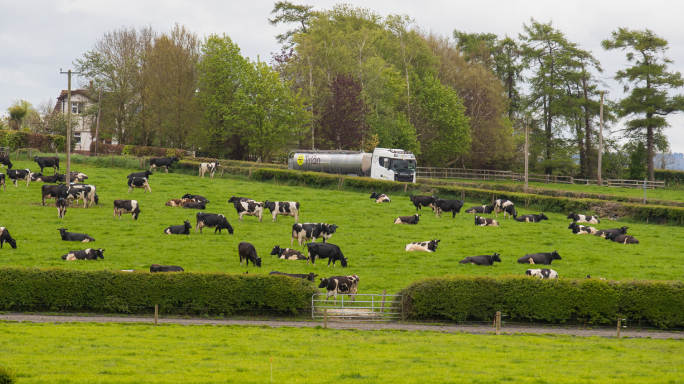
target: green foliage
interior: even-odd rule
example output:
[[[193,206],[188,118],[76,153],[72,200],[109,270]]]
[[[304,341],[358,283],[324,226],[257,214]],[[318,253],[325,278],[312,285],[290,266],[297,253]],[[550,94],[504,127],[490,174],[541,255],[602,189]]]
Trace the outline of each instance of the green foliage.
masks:
[[[641,180],[645,178],[647,169],[647,152],[643,142],[639,142],[633,150],[630,155],[629,173],[628,175],[629,179],[634,180]]]
[[[674,187],[677,183],[681,184],[684,183],[684,171],[674,170],[655,170],[655,179],[661,181],[665,181],[671,183],[670,187]]]
[[[12,370],[4,367],[0,366],[0,384],[12,384],[16,383],[16,376]]]
[[[286,49],[292,44],[292,37],[299,33],[306,33],[307,29],[307,24],[312,12],[313,6],[303,5],[297,5],[287,1],[276,1],[270,14],[275,14],[274,18],[269,20],[269,25],[276,26],[279,24],[301,24],[297,28],[287,31],[286,33],[277,35],[276,38],[279,44],[283,44]]]
[[[121,152],[121,155],[133,155],[133,148],[136,146],[130,145],[126,145]]]

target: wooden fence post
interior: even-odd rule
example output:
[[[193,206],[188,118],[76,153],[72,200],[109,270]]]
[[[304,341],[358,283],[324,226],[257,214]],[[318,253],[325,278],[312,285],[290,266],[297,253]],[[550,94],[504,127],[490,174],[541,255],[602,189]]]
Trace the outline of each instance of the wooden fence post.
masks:
[[[620,339],[621,324],[621,320],[619,317],[617,320],[617,338]]]
[[[498,311],[496,313],[496,334],[497,336],[500,335],[501,316],[501,312],[499,311]]]
[[[158,324],[158,304],[155,304],[155,316],[154,325],[157,326]]]

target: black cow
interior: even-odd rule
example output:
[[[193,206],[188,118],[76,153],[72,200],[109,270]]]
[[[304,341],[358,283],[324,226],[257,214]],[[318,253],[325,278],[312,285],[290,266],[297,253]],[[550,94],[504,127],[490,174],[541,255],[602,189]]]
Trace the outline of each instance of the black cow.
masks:
[[[68,200],[63,198],[58,198],[55,200],[55,204],[58,210],[58,218],[64,218],[67,212]]]
[[[312,282],[315,282],[315,277],[319,276],[318,275],[313,273],[314,272],[307,274],[292,274],[284,273],[276,271],[273,271],[268,274],[270,275],[278,275],[287,276],[292,278],[296,278],[305,279]]]
[[[420,195],[416,196],[410,195],[410,201],[415,205],[417,212],[420,208],[421,211],[423,206],[432,208],[434,211],[434,202],[440,197],[436,196],[428,196]]]
[[[527,254],[517,260],[518,263],[525,264],[539,264],[550,265],[553,260],[561,260],[561,258],[557,251],[553,251],[552,253],[545,253]]]
[[[308,258],[300,252],[296,250],[288,248],[282,248],[278,245],[274,247],[269,255],[277,255],[279,259],[292,260],[308,260]]]
[[[0,154],[0,168],[4,168],[4,166],[7,166],[9,170],[10,169],[11,169],[13,165],[11,161],[10,162],[10,158],[9,154],[1,153]]]
[[[494,262],[501,262],[500,256],[497,252],[492,255],[485,255],[468,257],[458,262],[462,264],[467,264],[483,266],[492,266]]]
[[[390,202],[391,202],[390,198],[385,194],[381,194],[376,192],[373,192],[370,197],[371,199],[375,199],[375,203]]]
[[[11,236],[8,230],[4,227],[0,227],[0,249],[2,249],[4,243],[9,243],[12,248],[17,249],[16,242]]]
[[[113,217],[116,218],[117,213],[121,220],[121,215],[125,213],[132,213],[132,220],[137,220],[140,212],[139,206],[137,200],[123,200],[114,200],[114,212]]]
[[[45,200],[50,199],[67,198],[68,194],[68,187],[64,184],[57,185],[41,185],[42,198],[42,202],[45,206]]]
[[[184,270],[182,267],[178,266],[164,266],[157,264],[152,264],[150,268],[150,272],[152,273],[161,272],[183,272]]]
[[[313,265],[315,265],[315,259],[328,259],[328,268],[331,262],[335,268],[335,261],[340,261],[342,267],[347,267],[347,262],[348,258],[345,258],[340,249],[337,245],[329,243],[307,243],[306,246],[308,249],[308,256],[307,265],[310,260]]]
[[[251,244],[246,242],[242,242],[238,244],[238,249],[240,260],[240,265],[242,265],[244,259],[246,263],[246,266],[248,266],[250,261],[257,267],[261,267],[261,258],[257,257],[257,253],[255,247]]]
[[[232,196],[228,201],[228,203],[233,203],[237,201],[250,202],[256,202],[253,199],[245,197],[240,197]]]
[[[16,170],[8,169],[7,174],[8,178],[12,181],[14,186],[17,187],[17,181],[20,180],[26,180],[27,182],[27,186],[28,186],[31,179],[30,180],[30,175],[31,173],[29,169],[18,169]]]
[[[630,235],[622,234],[608,233],[605,237],[606,240],[610,240],[617,243],[626,244],[639,244],[639,241],[637,239]]]
[[[61,228],[57,230],[60,232],[61,237],[63,241],[67,241],[88,242],[92,242],[96,240],[92,237],[86,234],[77,233],[71,232],[67,232],[67,228]]]
[[[474,222],[476,226],[499,226],[499,222],[497,220],[489,218],[484,218],[477,215],[476,214]]]
[[[192,195],[188,193],[187,193],[181,197],[183,198],[181,199],[192,199],[196,201],[202,201],[206,203],[209,203],[209,200],[204,197],[200,195]]]
[[[559,277],[557,272],[555,270],[549,269],[529,269],[527,270],[526,271],[526,276],[539,277],[537,278],[544,279],[556,279]]]
[[[135,177],[131,178],[129,178],[127,183],[129,187],[128,192],[130,194],[134,187],[135,188],[143,188],[144,192],[149,191],[151,194],[151,189],[149,185],[148,180],[147,178]]]
[[[206,209],[206,202],[202,201],[197,201],[195,202],[188,202],[182,206],[184,207],[182,208],[191,209],[199,209],[203,210]]]
[[[233,235],[233,227],[229,223],[224,215],[218,214],[198,212],[196,215],[197,225],[196,223],[195,234],[199,228],[201,234],[203,227],[214,227],[216,232],[217,230],[220,234],[222,229],[228,229],[229,234]]]
[[[593,227],[583,226],[576,223],[577,222],[573,222],[569,225],[568,229],[572,230],[573,234],[595,234],[599,231],[597,229]]]
[[[0,185],[2,185],[4,189],[5,193],[6,191],[5,175],[6,174],[0,173]]]
[[[147,171],[141,172],[135,172],[128,175],[127,178],[137,178],[139,177],[146,178],[150,179],[149,178],[153,173],[148,170]]]
[[[435,208],[436,217],[441,218],[441,212],[452,212],[452,218],[455,218],[455,214],[460,213],[461,208],[463,207],[464,201],[462,200],[453,200],[437,199],[434,204]]]
[[[477,206],[471,207],[465,210],[465,213],[484,214],[491,214],[494,210],[494,206],[492,205],[485,205],[481,206]]]
[[[568,216],[567,215],[567,219],[571,219],[579,223],[589,223],[596,224],[600,223],[598,216],[594,216],[575,214],[574,212],[570,212]]]
[[[420,214],[416,214],[412,216],[401,216],[394,220],[394,224],[417,224],[419,221]]]
[[[524,215],[516,217],[515,220],[521,222],[531,222],[535,223],[539,222],[543,220],[548,220],[548,217],[543,214],[545,213],[542,213],[538,215],[531,214],[529,215]]]
[[[179,161],[179,157],[174,157],[156,158],[152,157],[154,158],[150,158],[150,169],[151,171],[154,167],[156,173],[156,167],[164,167],[166,172],[167,174],[168,172],[168,167],[170,167],[173,163],[174,162]]]
[[[293,216],[295,218],[295,222],[298,222],[300,205],[299,202],[269,202],[267,199],[263,204],[264,208],[267,208],[271,212],[273,220],[275,223],[277,215],[289,216]]]
[[[69,253],[61,256],[62,260],[70,261],[77,260],[91,260],[104,259],[103,253],[105,250],[101,248],[97,249],[92,249],[88,248],[90,249],[75,251],[69,251]]]
[[[44,168],[47,167],[52,167],[54,172],[55,171],[59,171],[60,170],[59,163],[59,158],[57,157],[41,157],[35,156],[34,161],[38,164],[40,168],[40,172],[42,173]]]
[[[60,181],[60,175],[56,173],[52,176],[48,176],[42,175],[39,173],[33,175],[41,175],[35,179],[35,181],[39,181],[45,183],[49,183],[51,184],[56,183]]]
[[[597,231],[596,236],[599,236],[604,238],[606,237],[608,233],[613,233],[617,235],[622,234],[626,234],[629,227],[624,226],[620,228],[616,228],[601,230]]]
[[[322,278],[318,288],[326,288],[327,292],[326,300],[328,300],[331,295],[334,295],[334,305],[336,302],[337,294],[351,294],[351,301],[354,301],[357,293],[358,285],[360,278],[356,275],[351,275],[349,276],[335,276],[328,278]]]
[[[175,225],[167,227],[164,231],[165,234],[173,234],[186,235],[190,235],[190,230],[192,227],[189,221],[185,220],[183,225]]]
[[[308,241],[312,241],[315,242],[318,237],[322,237],[324,243],[331,238],[331,236],[335,233],[338,226],[333,224],[317,223],[302,223],[304,224],[295,223],[292,228],[291,246],[293,245],[293,241],[297,239],[300,246]]]
[[[509,218],[513,216],[514,220],[517,216],[517,212],[514,207],[514,203],[509,200],[505,199],[496,199],[494,205],[494,210],[496,218],[498,218],[498,213],[504,212],[504,219],[508,213]]]

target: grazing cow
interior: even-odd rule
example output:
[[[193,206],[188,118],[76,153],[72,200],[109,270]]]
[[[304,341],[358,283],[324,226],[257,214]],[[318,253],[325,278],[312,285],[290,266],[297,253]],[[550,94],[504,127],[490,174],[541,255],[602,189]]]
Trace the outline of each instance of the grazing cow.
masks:
[[[579,223],[587,223],[596,224],[600,223],[598,216],[594,216],[575,214],[574,212],[570,212],[568,216],[567,215],[567,219],[571,219]]]
[[[415,242],[405,245],[405,251],[409,252],[410,251],[416,251],[435,252],[437,248],[438,244],[441,240],[435,239],[430,241],[424,242]]]
[[[606,240],[610,240],[617,243],[626,244],[639,244],[639,241],[637,239],[630,235],[622,234],[608,233],[605,237]]]
[[[146,178],[150,179],[149,178],[153,173],[148,170],[147,171],[141,172],[135,172],[128,175],[127,178],[137,178],[139,177]]]
[[[92,249],[88,248],[90,249],[75,251],[69,251],[69,253],[61,256],[62,260],[70,261],[77,260],[91,260],[104,259],[103,253],[105,250],[101,248],[97,249]]]
[[[166,234],[190,235],[190,230],[192,227],[189,221],[185,220],[183,225],[174,225],[167,227],[164,231],[165,235]]]
[[[238,214],[240,221],[243,221],[243,215],[249,215],[258,217],[260,222],[262,221],[263,213],[263,203],[251,201],[247,202],[243,201],[234,201],[233,203],[236,210]]]
[[[463,207],[464,201],[462,200],[453,200],[437,199],[434,204],[435,208],[436,217],[441,218],[441,212],[452,212],[452,218],[455,218],[455,214],[460,213],[461,208]]]
[[[179,266],[164,266],[157,264],[152,264],[150,268],[150,272],[152,273],[163,272],[184,272],[183,268]]]
[[[94,196],[94,192],[92,187],[88,186],[73,186],[68,189],[67,194],[67,201],[71,202],[72,200],[76,200],[76,203],[78,203],[78,200],[83,200],[84,204],[84,208],[86,208],[89,201],[93,201],[92,197]]]
[[[54,172],[55,171],[59,171],[60,170],[59,163],[59,158],[57,157],[41,157],[35,156],[34,161],[38,164],[40,168],[40,172],[42,173],[44,168],[47,167],[52,167]]]
[[[137,220],[140,212],[139,206],[137,200],[124,200],[120,199],[118,200],[114,200],[114,213],[113,215],[115,219],[118,213],[120,220],[122,214],[127,213],[132,213],[132,220]]]
[[[428,196],[420,195],[416,196],[410,195],[410,201],[415,205],[417,212],[420,208],[421,212],[423,206],[432,208],[434,211],[434,202],[440,197],[436,196]]]
[[[458,262],[462,264],[467,264],[483,266],[492,266],[494,262],[501,262],[500,256],[497,252],[492,255],[485,255],[468,257]]]
[[[132,178],[128,178],[128,185],[129,186],[128,193],[132,193],[130,192],[135,188],[143,188],[144,192],[149,191],[151,194],[151,189],[149,185],[148,180],[147,178],[143,178],[136,177]]]
[[[629,227],[624,226],[620,228],[614,228],[610,229],[600,230],[595,233],[595,235],[604,238],[610,233],[614,233],[615,235],[626,234]]]
[[[193,199],[172,199],[165,204],[166,206],[177,207],[182,206],[187,203],[196,201]]]
[[[188,202],[184,204],[183,203],[183,208],[190,209],[199,209],[203,210],[206,209],[206,202],[200,201],[196,202]]]
[[[216,161],[212,163],[200,163],[199,170],[199,176],[203,178],[205,173],[210,173],[210,177],[213,178],[215,172],[219,166],[219,163],[220,162]]]
[[[261,267],[261,258],[257,257],[257,253],[255,248],[252,244],[245,242],[239,242],[238,249],[240,261],[241,266],[244,258],[247,267],[250,261],[257,267]]]
[[[333,224],[317,223],[302,223],[304,224],[295,223],[292,228],[291,246],[293,245],[293,241],[297,239],[300,246],[308,241],[312,241],[315,242],[318,237],[322,237],[324,243],[331,238],[332,234],[335,233],[338,226]]]
[[[496,199],[494,205],[494,210],[496,218],[498,218],[498,213],[504,212],[504,219],[508,213],[509,218],[513,217],[515,219],[517,216],[517,212],[514,207],[514,203],[509,200],[505,199]]]
[[[284,273],[276,271],[273,271],[268,274],[270,275],[278,275],[287,276],[292,278],[296,278],[305,279],[312,282],[315,282],[315,277],[319,276],[318,275],[313,273],[314,272],[307,274],[292,274]]]
[[[484,218],[476,215],[474,223],[478,226],[499,226],[499,222],[497,220],[489,218]]]
[[[471,207],[465,210],[465,213],[484,214],[491,214],[494,210],[494,206],[492,205],[482,205],[484,206],[479,206]]]
[[[27,186],[29,186],[29,182],[31,181],[30,175],[31,173],[29,169],[18,169],[16,170],[8,169],[7,174],[8,178],[12,181],[14,186],[17,187],[17,180],[26,180],[27,182]]]
[[[58,210],[58,218],[64,218],[66,214],[68,204],[68,200],[63,198],[58,198],[55,200],[55,204]]]
[[[553,251],[552,253],[545,253],[527,254],[517,260],[518,263],[525,264],[529,263],[530,264],[537,264],[550,265],[553,260],[561,260],[561,258],[557,251]]]
[[[17,249],[16,242],[11,236],[8,230],[4,227],[0,227],[0,249],[2,249],[4,243],[8,243],[13,249]]]
[[[267,208],[271,212],[273,220],[275,223],[277,215],[289,216],[293,216],[295,218],[295,222],[298,222],[300,205],[299,202],[269,202],[267,199],[263,204],[264,208]]]
[[[591,234],[595,235],[598,231],[597,229],[593,227],[583,226],[580,225],[575,222],[573,222],[569,225],[568,229],[571,229],[573,234]]]
[[[164,167],[165,169],[165,173],[168,173],[168,167],[170,167],[173,163],[174,162],[179,161],[179,158],[174,156],[175,157],[155,158],[150,158],[150,170],[154,169],[154,172],[156,172],[156,167]]]
[[[224,215],[218,214],[198,212],[196,215],[197,225],[196,223],[195,234],[199,228],[201,234],[203,227],[215,227],[215,233],[218,231],[220,235],[222,229],[227,229],[230,235],[232,235],[234,231],[233,227],[231,226]]]
[[[551,269],[529,269],[525,272],[526,276],[538,277],[540,279],[556,279],[559,277],[556,271]]]
[[[9,170],[10,169],[11,169],[13,165],[11,161],[10,162],[10,158],[9,154],[1,153],[0,154],[0,168],[4,168],[4,166],[7,166]]]
[[[200,195],[192,195],[187,193],[181,197],[183,198],[181,199],[192,199],[195,201],[202,201],[206,203],[209,203],[209,200],[204,197]]]
[[[535,223],[539,222],[543,220],[548,220],[548,217],[543,214],[545,213],[542,213],[538,215],[531,214],[529,215],[524,215],[516,217],[515,220],[519,222],[531,222]]]
[[[335,268],[335,261],[340,261],[342,267],[347,267],[347,262],[348,258],[345,258],[340,249],[337,245],[329,243],[308,243],[305,245],[308,249],[308,257],[307,264],[308,266],[309,259],[314,266],[315,264],[315,259],[328,259],[328,268],[331,262]]]
[[[6,191],[5,174],[1,173],[0,174],[0,185],[2,185],[5,192],[7,192]]]
[[[256,201],[250,198],[244,197],[240,197],[232,196],[228,201],[228,203],[233,203],[237,201],[248,202],[256,202]]]
[[[390,198],[387,195],[374,192],[373,192],[370,197],[371,199],[375,199],[375,203],[390,202],[391,202]]]
[[[99,199],[96,193],[96,189],[95,185],[91,185],[78,183],[72,183],[72,188],[90,188],[90,191],[83,195],[85,198],[83,203],[88,203],[88,206],[93,206],[99,203]],[[77,198],[81,199],[84,197],[80,196]]]
[[[45,200],[48,199],[67,198],[68,194],[68,187],[64,184],[57,185],[45,185],[41,186],[42,199],[43,207],[45,204]]]
[[[270,255],[277,255],[279,259],[292,260],[308,260],[308,258],[300,252],[296,250],[287,248],[282,248],[279,246],[274,246]]]
[[[77,233],[71,232],[67,232],[67,228],[61,228],[57,230],[60,232],[61,237],[63,241],[69,241],[88,242],[92,242],[96,240],[92,237],[86,234]]]
[[[394,220],[394,224],[417,224],[419,221],[420,214],[416,214],[412,216],[401,216]]]
[[[351,294],[351,301],[354,301],[357,293],[359,278],[357,275],[351,275],[349,276],[335,276],[328,278],[322,278],[318,288],[326,288],[327,292],[326,300],[328,300],[331,295],[334,295],[334,306],[336,303],[337,294]]]

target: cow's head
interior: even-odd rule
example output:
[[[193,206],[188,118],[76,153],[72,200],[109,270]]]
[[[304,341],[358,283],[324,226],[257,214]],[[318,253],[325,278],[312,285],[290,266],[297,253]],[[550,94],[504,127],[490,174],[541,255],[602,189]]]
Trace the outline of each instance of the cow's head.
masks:
[[[65,254],[61,256],[62,260],[66,260],[68,255],[69,254]]]
[[[190,199],[194,196],[188,193],[187,193],[181,197],[183,198],[182,199]]]
[[[551,254],[553,260],[561,260],[561,258],[559,254],[555,249]]]
[[[545,213],[541,213],[540,215],[540,219],[543,220],[548,220],[548,217],[543,214]]]
[[[622,234],[626,234],[627,232],[628,227],[624,226],[620,228],[620,233]]]
[[[338,226],[333,224],[326,224],[324,230],[325,230],[331,234],[337,233],[336,232],[336,228],[337,230]]]
[[[173,156],[172,159],[172,161],[176,162],[181,160],[176,156]]]
[[[270,210],[271,212],[275,210],[275,202],[271,202],[267,200],[266,199],[263,203],[264,208],[266,208]]]
[[[343,267],[347,267],[348,263],[347,265],[348,258],[344,258],[340,259],[341,266]]]
[[[370,196],[371,199],[375,199],[381,195],[375,192],[372,192]]]
[[[150,268],[150,272],[154,273],[157,272],[161,272],[163,270],[161,266],[157,264],[152,264]]]
[[[281,247],[280,249],[279,245],[275,245],[277,246],[274,246],[270,254],[271,255],[278,255],[278,257],[281,253]]]
[[[438,243],[442,240],[437,239],[433,239],[435,240],[430,241],[428,245],[428,249],[435,251],[437,251],[436,250]]]
[[[308,281],[315,282],[315,277],[319,276],[318,275],[313,273],[314,272],[307,274],[307,279]]]
[[[262,258],[258,257],[252,262],[258,267],[261,267],[262,265]]]
[[[99,205],[99,196],[96,194],[95,193],[94,200],[95,205]]]
[[[318,288],[327,288],[328,284],[329,283],[327,278],[321,278],[320,281],[320,285],[319,283]]]
[[[38,156],[34,156],[33,160],[35,161],[33,162],[38,162],[39,157]]]
[[[57,230],[59,231],[61,236],[64,237],[66,233],[66,231],[69,229],[65,228],[61,228]]]
[[[145,173],[146,176],[144,177],[148,177],[152,175],[154,173],[148,170],[146,170]]]
[[[491,258],[493,262],[502,262],[500,258],[500,255],[498,253],[494,253]]]
[[[609,233],[606,233],[605,238],[607,240],[611,240],[617,236],[617,235],[611,232],[607,232]]]
[[[525,275],[528,276],[535,276],[539,274],[539,270],[537,269],[533,270],[531,269],[527,269]]]
[[[104,259],[103,253],[105,250],[101,248],[95,250],[95,259],[97,260],[98,258],[103,259]]]
[[[512,212],[509,212],[512,216],[515,220],[517,218],[518,214],[516,210],[514,209],[513,208]]]
[[[189,229],[188,230],[192,228],[192,227],[190,223],[187,219],[185,222],[184,220],[185,228],[185,229]]]
[[[232,196],[228,201],[228,203],[233,203],[237,201],[239,201],[239,197]]]
[[[568,227],[567,229],[569,229],[573,230],[577,227],[577,223],[573,221]]]
[[[132,213],[132,215],[134,220],[137,220],[141,211],[142,210],[136,209],[137,210]]]
[[[576,214],[575,216],[574,212],[570,212],[568,216],[565,218],[569,219],[573,219],[577,220],[575,218]]]

